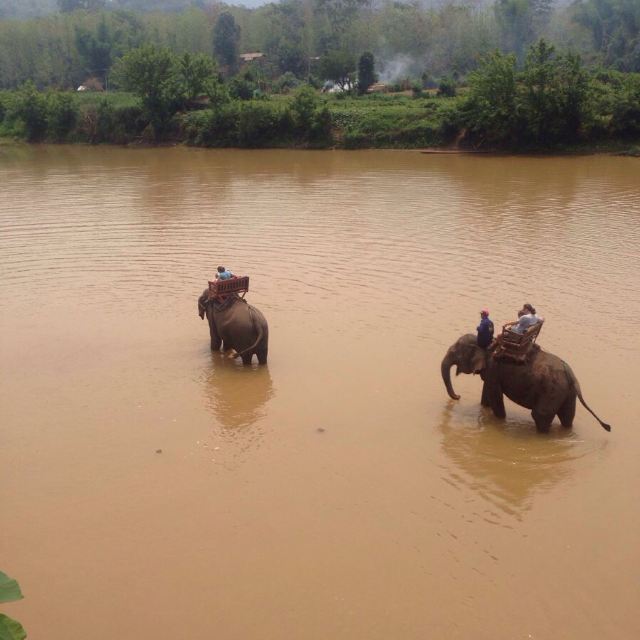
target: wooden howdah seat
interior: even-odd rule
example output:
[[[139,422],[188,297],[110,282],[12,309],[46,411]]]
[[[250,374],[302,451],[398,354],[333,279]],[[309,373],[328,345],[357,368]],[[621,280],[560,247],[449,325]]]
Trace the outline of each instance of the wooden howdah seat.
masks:
[[[545,321],[541,319],[535,324],[528,328],[524,333],[520,334],[510,329],[519,323],[517,321],[508,323],[503,326],[502,334],[497,338],[494,353],[494,358],[501,360],[509,360],[518,363],[524,363],[533,349],[537,338]]]
[[[237,277],[235,276],[231,278],[223,280],[219,279],[214,281],[209,281],[209,298],[222,298],[232,294],[241,294],[244,296],[249,289],[249,276],[245,276]]]

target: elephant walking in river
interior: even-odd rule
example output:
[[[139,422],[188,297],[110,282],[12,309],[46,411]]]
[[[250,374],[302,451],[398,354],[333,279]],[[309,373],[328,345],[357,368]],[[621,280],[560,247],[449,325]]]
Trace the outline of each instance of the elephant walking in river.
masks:
[[[535,346],[528,360],[523,364],[495,359],[491,351],[478,347],[476,335],[466,334],[459,338],[448,350],[441,363],[441,374],[449,396],[454,399],[459,399],[452,386],[450,371],[452,366],[456,365],[456,375],[479,373],[483,381],[481,405],[491,407],[496,417],[502,418],[506,416],[503,394],[519,405],[530,409],[538,431],[547,433],[556,414],[563,427],[571,428],[575,414],[577,397],[605,430],[611,431],[610,425],[605,423],[591,410],[583,399],[577,378],[567,363],[558,357]]]
[[[250,363],[255,353],[260,364],[266,364],[268,353],[268,324],[263,314],[256,308],[250,305],[242,298],[234,294],[228,295],[224,300],[210,299],[208,289],[198,298],[198,313],[203,320],[206,314],[209,325],[212,351],[223,350],[236,352],[235,357],[240,357],[245,365]]]

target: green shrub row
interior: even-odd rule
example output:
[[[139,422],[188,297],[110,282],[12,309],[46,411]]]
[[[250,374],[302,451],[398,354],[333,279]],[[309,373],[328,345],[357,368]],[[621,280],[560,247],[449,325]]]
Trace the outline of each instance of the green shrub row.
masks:
[[[169,140],[198,146],[259,148],[278,147],[410,148],[448,145],[457,139],[474,146],[520,150],[547,149],[569,145],[599,145],[609,142],[635,144],[640,140],[640,74],[625,74],[608,70],[574,73],[567,60],[544,60],[544,66],[531,64],[519,75],[511,58],[499,55],[490,59],[471,79],[469,90],[455,97],[367,96],[321,96],[309,86],[300,86],[290,95],[237,100],[225,95],[202,110],[175,112],[159,136],[139,97],[123,93],[39,92],[29,83],[17,91],[0,91],[0,136],[36,141],[128,144],[139,141]]]
[[[543,39],[530,48],[522,70],[518,69],[515,56],[496,52],[486,58],[477,70],[470,74],[468,91],[460,112],[460,124],[468,132],[467,140],[475,145],[495,148],[534,149],[546,149],[567,145],[595,144],[606,140],[628,142],[640,137],[640,74],[618,72],[610,70],[589,70],[584,67],[579,57],[571,54],[560,54]]]
[[[327,107],[321,103],[314,91],[308,88],[299,89],[289,102],[265,100],[227,101],[216,108],[182,114],[178,116],[180,127],[180,138],[185,142],[196,146],[257,148],[294,146],[325,147],[332,143],[332,124],[331,115]]]
[[[112,97],[81,96],[71,92],[38,92],[31,83],[14,92],[0,92],[0,134],[24,139],[31,142],[44,141],[60,142],[125,143],[135,139],[142,134],[147,124],[142,114],[142,109],[139,105],[120,99],[113,100]]]

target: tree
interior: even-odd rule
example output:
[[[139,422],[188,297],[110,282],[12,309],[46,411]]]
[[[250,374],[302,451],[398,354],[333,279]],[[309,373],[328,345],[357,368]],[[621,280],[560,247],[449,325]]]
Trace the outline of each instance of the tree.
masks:
[[[237,66],[239,53],[240,28],[236,23],[233,15],[227,12],[220,13],[220,15],[214,27],[213,34],[213,52],[220,65],[230,74],[234,72]]]
[[[369,87],[376,82],[374,55],[370,52],[364,52],[360,57],[358,64],[358,92],[360,95],[364,95]]]
[[[317,0],[315,4],[315,9],[317,13],[325,17],[329,25],[329,29],[324,38],[326,45],[333,47],[346,46],[345,35],[353,23],[362,7],[368,4],[369,0]]]
[[[308,131],[311,127],[315,113],[320,105],[320,100],[315,90],[308,85],[303,85],[296,90],[290,109],[294,125],[298,129],[304,131]]]
[[[304,76],[308,69],[308,50],[305,46],[305,29],[308,25],[305,22],[304,8],[301,2],[294,0],[284,0],[279,3],[269,5],[265,11],[266,25],[268,32],[264,47],[269,59],[277,64],[280,73],[290,72],[299,77]]]
[[[45,96],[38,91],[32,81],[28,81],[18,91],[13,104],[13,117],[21,121],[23,124],[27,139],[30,141],[36,141],[40,140],[45,136],[47,128],[47,108]]]
[[[352,88],[352,75],[356,68],[356,64],[352,55],[345,51],[332,51],[327,54],[321,59],[320,68],[320,72],[323,78],[334,81],[343,91]]]
[[[497,51],[483,59],[481,66],[469,75],[469,93],[463,108],[464,119],[469,130],[483,142],[490,144],[500,144],[511,139],[515,132],[517,119],[515,55],[506,55]]]
[[[544,39],[540,39],[536,44],[532,45],[528,52],[523,75],[524,92],[522,109],[527,125],[527,131],[532,140],[539,144],[551,144],[561,141],[571,142],[576,140],[585,115],[589,91],[589,80],[583,68],[579,57],[569,54],[565,56],[557,56],[554,47],[548,44]]]
[[[156,138],[162,134],[171,118],[182,104],[184,97],[178,60],[170,50],[157,48],[152,45],[146,45],[129,52],[118,62],[114,71],[114,75],[123,88],[140,96],[145,113],[153,127]]]
[[[520,62],[524,56],[524,51],[534,37],[531,0],[495,0],[494,10],[501,34],[503,48],[515,53]]]
[[[204,54],[193,54],[186,53],[179,59],[179,71],[183,87],[183,91],[184,95],[187,100],[192,100],[201,95],[205,94],[210,95],[213,91],[213,85],[218,83],[217,76],[217,70],[215,62],[208,56]]]
[[[82,28],[76,27],[75,44],[85,66],[86,72],[90,74],[106,75],[112,64],[112,39],[110,31],[103,16],[95,33]]]

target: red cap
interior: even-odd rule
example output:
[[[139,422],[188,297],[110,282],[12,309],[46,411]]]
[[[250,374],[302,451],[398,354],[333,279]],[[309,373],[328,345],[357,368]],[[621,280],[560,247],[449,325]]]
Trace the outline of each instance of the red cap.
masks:
[[[483,314],[489,316],[489,310],[488,308],[484,308],[481,310],[481,314]]]

